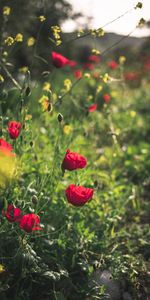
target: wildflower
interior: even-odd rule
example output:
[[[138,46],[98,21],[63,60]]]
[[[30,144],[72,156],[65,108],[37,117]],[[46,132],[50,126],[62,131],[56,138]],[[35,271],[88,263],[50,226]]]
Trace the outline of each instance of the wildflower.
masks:
[[[8,6],[4,6],[3,9],[3,15],[7,16],[10,15],[11,11],[11,8]]]
[[[86,188],[82,186],[75,186],[74,184],[70,184],[66,191],[65,191],[68,202],[75,206],[82,206],[87,202],[92,199],[94,191],[94,190],[90,188]]]
[[[15,139],[18,138],[19,134],[20,136],[21,128],[21,123],[16,121],[12,121],[8,123],[8,132],[10,136],[11,139]]]
[[[4,211],[3,214],[9,222],[19,222],[21,218],[21,210],[19,208],[15,208],[13,204],[9,204],[7,208],[6,213]]]
[[[0,73],[0,83],[4,82],[4,78]]]
[[[110,75],[109,77],[108,73],[105,73],[103,77],[102,78],[103,82],[106,83],[110,81]]]
[[[52,54],[52,61],[53,65],[57,68],[61,68],[68,64],[69,60],[70,59],[68,59],[62,55],[53,51]]]
[[[130,111],[130,115],[133,119],[136,115],[136,111]]]
[[[88,60],[89,62],[98,63],[101,61],[100,58],[101,57],[97,57],[99,56],[92,54],[94,55],[90,55],[88,58]]]
[[[29,37],[27,41],[28,48],[29,47],[30,47],[34,45],[36,40],[35,39],[34,37]]]
[[[44,15],[41,15],[37,18],[41,21],[39,22],[43,22],[47,19],[46,18]]]
[[[15,41],[18,42],[23,42],[23,35],[20,33],[18,33],[15,38]]]
[[[22,217],[20,221],[20,228],[27,232],[27,233],[31,233],[32,231],[41,230],[40,223],[40,217],[38,215],[34,214],[27,214],[23,216]]]
[[[39,99],[39,103],[41,104],[43,112],[44,111],[51,111],[52,109],[52,104],[51,104],[48,96],[44,95]]]
[[[63,128],[63,132],[67,135],[69,135],[72,131],[72,127],[69,125],[65,125]]]
[[[103,97],[104,102],[107,103],[109,102],[111,97],[110,96],[109,94],[104,94]]]
[[[97,88],[96,93],[100,93],[102,90],[103,88],[100,84]]]
[[[13,45],[14,43],[14,38],[10,36],[8,36],[4,41],[5,44],[9,46]]]
[[[63,160],[62,164],[62,168],[63,170],[67,170],[72,171],[72,170],[81,169],[85,167],[87,163],[87,161],[85,157],[75,152],[71,152],[69,148],[66,152],[66,154]]]
[[[119,62],[122,66],[126,61],[126,57],[124,56],[120,56],[119,58]]]
[[[0,274],[4,272],[5,272],[5,268],[4,265],[0,264]]]
[[[55,41],[57,46],[58,46],[62,43],[60,34],[61,32],[61,30],[59,26],[55,25],[56,26],[51,26],[51,28]]]
[[[73,76],[77,79],[80,79],[83,75],[81,70],[75,70],[73,74],[75,75]]]
[[[4,140],[5,139],[0,138],[0,152],[8,156],[14,156],[15,154],[11,152],[12,150],[12,146]]]
[[[92,104],[92,105],[88,107],[88,111],[91,112],[95,111],[97,108],[97,103],[96,103]]]
[[[27,66],[24,66],[20,68],[19,69],[20,72],[25,74],[26,72],[27,74],[28,68]]]
[[[71,89],[72,83],[70,79],[65,79],[64,82],[64,86],[67,92],[68,91]]]
[[[88,73],[85,73],[84,76],[86,78],[90,78],[92,76]]]
[[[114,69],[118,68],[118,63],[114,60],[112,60],[108,62],[108,67],[113,70],[116,70]]]
[[[51,85],[49,82],[44,82],[43,87],[43,91],[45,91],[49,92],[50,91]]]
[[[98,55],[101,53],[100,51],[94,48],[93,47],[92,52],[93,54]]]

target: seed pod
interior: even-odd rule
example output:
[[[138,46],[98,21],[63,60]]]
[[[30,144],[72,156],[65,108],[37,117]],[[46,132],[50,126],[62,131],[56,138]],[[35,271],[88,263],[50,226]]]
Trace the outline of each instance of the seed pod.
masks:
[[[61,123],[63,119],[63,116],[60,112],[57,117],[59,123],[60,122]]]

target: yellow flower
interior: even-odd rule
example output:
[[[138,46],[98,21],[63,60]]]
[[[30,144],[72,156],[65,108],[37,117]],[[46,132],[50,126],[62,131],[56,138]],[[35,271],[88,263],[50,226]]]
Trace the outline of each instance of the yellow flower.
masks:
[[[28,67],[26,66],[24,66],[20,68],[19,69],[20,72],[25,74],[28,70]]]
[[[136,115],[136,111],[130,111],[130,115],[133,119]]]
[[[126,57],[124,56],[120,56],[119,58],[119,62],[122,66],[126,61]]]
[[[72,83],[70,79],[65,79],[64,82],[64,86],[67,91],[69,91],[72,85]]]
[[[49,100],[49,97],[45,95],[43,95],[39,100],[40,105],[41,103],[42,109],[44,112],[47,111],[52,111],[52,105]]]
[[[25,117],[25,121],[28,121],[32,119],[32,115],[31,114],[27,114]]]
[[[72,131],[73,130],[72,126],[68,125],[65,125],[63,128],[63,132],[67,135],[69,135]]]
[[[104,83],[108,83],[106,82],[110,81],[110,75],[109,77],[108,73],[105,73],[103,77],[102,78]]]
[[[8,16],[11,12],[11,8],[8,6],[4,6],[3,9],[3,15],[4,15]]]
[[[100,51],[94,48],[93,47],[92,52],[93,54],[98,55],[100,54]]]
[[[102,91],[103,88],[100,84],[97,88],[96,92],[99,93]]]
[[[40,22],[44,22],[46,19],[47,18],[43,15],[41,15],[37,18],[39,18]]]
[[[20,33],[18,33],[15,38],[15,41],[18,42],[23,42],[23,35]]]
[[[92,76],[88,73],[85,73],[84,76],[86,78],[90,78]]]
[[[4,79],[2,75],[0,73],[0,83],[4,82]]]
[[[4,265],[0,264],[0,274],[4,272],[5,270],[5,269]]]
[[[14,38],[10,36],[8,36],[4,41],[4,43],[8,45],[9,46],[11,46],[14,42]]]
[[[49,82],[44,82],[43,87],[43,91],[48,91],[46,92],[50,91],[51,85]]]
[[[35,39],[34,37],[29,37],[27,41],[28,48],[29,47],[30,47],[34,45],[36,40]]]
[[[62,43],[60,35],[61,31],[60,27],[56,25],[55,26],[51,26],[51,28],[55,41],[57,46],[58,46]]]

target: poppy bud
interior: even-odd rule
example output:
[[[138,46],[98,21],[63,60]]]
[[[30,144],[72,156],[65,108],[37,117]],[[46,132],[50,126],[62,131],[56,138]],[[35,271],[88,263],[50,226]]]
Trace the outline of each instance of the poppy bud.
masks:
[[[59,123],[60,122],[61,123],[63,119],[63,116],[60,112],[57,117]]]

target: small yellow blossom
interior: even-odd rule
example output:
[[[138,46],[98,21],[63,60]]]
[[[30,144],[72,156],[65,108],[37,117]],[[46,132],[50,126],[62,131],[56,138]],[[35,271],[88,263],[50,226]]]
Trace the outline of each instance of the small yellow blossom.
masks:
[[[136,111],[130,111],[130,115],[133,119],[136,115]]]
[[[15,38],[15,41],[18,42],[23,42],[23,35],[20,33],[18,33]]]
[[[7,16],[10,15],[11,11],[11,8],[8,6],[4,6],[3,9],[3,15]]]
[[[32,119],[32,115],[31,114],[27,114],[25,117],[25,121],[33,120]]]
[[[92,52],[93,54],[98,55],[101,53],[100,51],[94,48],[93,47]]]
[[[103,82],[106,83],[110,81],[110,75],[109,77],[108,73],[105,73],[103,77],[102,78]]]
[[[41,103],[42,109],[44,112],[47,111],[52,111],[52,105],[49,100],[49,97],[45,95],[43,95],[39,100],[40,105]]]
[[[51,85],[49,82],[44,82],[43,87],[43,91],[48,91],[46,92],[50,91]]]
[[[55,25],[56,26],[51,26],[51,28],[53,35],[54,38],[57,46],[58,46],[62,43],[60,34],[61,32],[61,30],[59,26]]]
[[[0,274],[4,272],[5,270],[5,269],[4,265],[0,264]]]
[[[119,58],[119,62],[122,66],[126,61],[126,57],[124,56],[120,56]]]
[[[2,75],[0,73],[0,83],[4,82],[4,79]]]
[[[28,69],[28,67],[26,66],[22,66],[24,67],[19,68],[19,72],[23,73],[23,74],[27,73]]]
[[[37,18],[39,18],[40,22],[44,22],[46,19],[47,18],[43,15],[41,15]]]
[[[29,47],[30,47],[34,45],[36,40],[35,39],[34,37],[29,37],[27,41],[28,48]]]
[[[99,93],[102,91],[103,88],[100,84],[97,88],[96,92]]]
[[[97,28],[99,29],[90,29],[90,32],[92,36],[96,36],[101,37],[99,36],[104,36],[105,33],[103,29],[101,28]]]
[[[93,100],[93,95],[90,95],[87,97],[87,101],[89,101]]]
[[[71,89],[72,83],[70,79],[65,79],[64,82],[64,88],[68,91]]]
[[[90,73],[85,73],[84,76],[86,78],[90,78],[91,77]]]
[[[72,126],[68,125],[65,125],[63,128],[63,132],[67,135],[69,135],[73,130]]]
[[[4,43],[8,45],[9,46],[13,45],[14,41],[14,38],[10,36],[8,36],[4,41]]]

